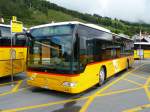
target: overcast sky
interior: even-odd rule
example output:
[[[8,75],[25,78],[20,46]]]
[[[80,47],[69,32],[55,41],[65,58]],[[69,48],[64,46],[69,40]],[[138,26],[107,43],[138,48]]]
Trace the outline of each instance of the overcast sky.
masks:
[[[150,0],[49,0],[49,1],[57,4],[61,6],[65,7],[69,9],[75,10],[86,13],[94,14],[94,13],[98,14],[102,16],[107,16],[112,18],[116,18],[126,20],[133,22],[136,22],[143,21],[147,23],[150,23]]]

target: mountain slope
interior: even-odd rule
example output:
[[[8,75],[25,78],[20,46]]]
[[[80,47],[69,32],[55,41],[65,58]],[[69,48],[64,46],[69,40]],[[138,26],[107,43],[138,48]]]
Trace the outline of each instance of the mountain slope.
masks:
[[[28,27],[41,24],[50,23],[53,21],[57,22],[64,21],[70,21],[74,20],[84,22],[88,22],[100,25],[101,26],[105,27],[116,33],[124,33],[131,36],[135,34],[140,32],[141,29],[144,32],[150,32],[150,24],[140,23],[132,23],[125,21],[116,19],[112,19],[107,17],[103,17],[97,14],[92,15],[88,14],[84,14],[76,11],[66,9],[57,5],[44,0],[0,0],[0,16],[4,17],[6,23],[9,23],[10,21],[11,16],[17,16],[18,18],[18,20],[23,21],[24,25],[27,27]]]

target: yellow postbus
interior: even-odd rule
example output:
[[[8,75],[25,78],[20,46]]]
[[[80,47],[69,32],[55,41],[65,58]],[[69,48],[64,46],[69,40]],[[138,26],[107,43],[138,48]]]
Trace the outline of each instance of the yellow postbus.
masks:
[[[27,38],[26,40],[25,35],[19,35],[17,36],[16,34],[12,34],[11,31],[11,26],[9,25],[0,24],[0,67],[1,65],[0,70],[0,77],[2,77],[7,76],[13,74],[11,73],[16,74],[22,72],[26,70],[26,62],[27,52],[27,48],[26,43],[27,45]],[[13,60],[10,59],[14,58],[13,59]]]
[[[114,35],[108,30],[99,26],[91,24],[86,24],[78,22],[61,22],[59,23],[55,23],[37,26],[31,28],[30,33],[32,40],[30,44],[28,59],[28,64],[27,71],[28,79],[27,81],[28,85],[33,86],[64,92],[71,93],[79,93],[86,90],[91,87],[97,84],[102,85],[106,79],[123,70],[131,66],[134,60],[133,55],[133,41],[127,38],[118,35]]]
[[[135,59],[139,59],[142,58],[143,59],[150,58],[150,43],[148,42],[135,42],[134,45],[134,57]],[[141,56],[141,57],[140,58],[140,56]]]

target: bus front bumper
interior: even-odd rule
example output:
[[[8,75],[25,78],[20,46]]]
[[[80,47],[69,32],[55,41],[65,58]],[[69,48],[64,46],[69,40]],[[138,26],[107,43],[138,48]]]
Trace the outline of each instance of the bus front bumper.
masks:
[[[43,88],[51,90],[53,90],[69,93],[74,94],[82,92],[79,88],[78,88],[76,83],[72,82],[65,81],[61,82],[57,80],[49,78],[36,78],[34,79],[29,79],[27,80],[27,84],[31,86]]]

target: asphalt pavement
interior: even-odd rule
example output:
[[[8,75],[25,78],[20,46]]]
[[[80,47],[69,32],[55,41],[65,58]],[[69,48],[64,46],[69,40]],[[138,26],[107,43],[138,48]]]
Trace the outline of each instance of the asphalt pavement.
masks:
[[[49,90],[33,87],[28,86],[26,83],[26,73],[17,74],[14,78],[14,84],[12,85],[10,81],[11,81],[11,77],[0,78],[0,112],[150,112],[150,60],[145,60],[139,61],[135,61],[133,67],[126,71],[121,72],[115,76],[111,78],[102,86],[101,87],[95,86],[84,92],[79,94],[73,95],[55,91]]]

